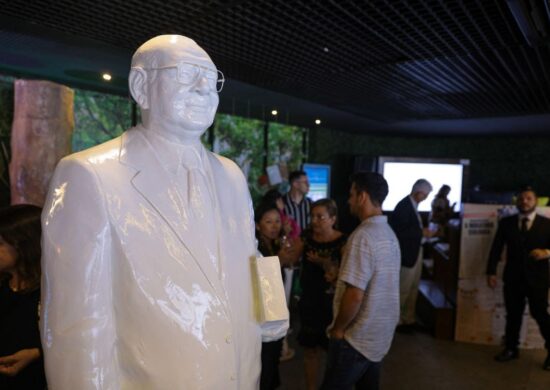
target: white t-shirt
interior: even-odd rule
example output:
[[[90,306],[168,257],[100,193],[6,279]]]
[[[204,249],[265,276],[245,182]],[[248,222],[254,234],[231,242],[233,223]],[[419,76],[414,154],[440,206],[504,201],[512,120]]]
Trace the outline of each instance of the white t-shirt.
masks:
[[[345,331],[345,339],[359,352],[372,362],[380,362],[389,350],[399,318],[399,279],[401,263],[401,258],[398,240],[388,223],[386,216],[373,216],[363,221],[350,237],[345,248],[336,289],[333,306],[334,312],[334,319],[337,317],[341,300],[346,287],[346,283],[366,291],[358,313],[350,325]]]

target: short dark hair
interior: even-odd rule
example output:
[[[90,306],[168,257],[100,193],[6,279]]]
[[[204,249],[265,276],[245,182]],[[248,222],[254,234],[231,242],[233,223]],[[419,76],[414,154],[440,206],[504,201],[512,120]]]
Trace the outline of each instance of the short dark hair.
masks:
[[[325,207],[330,217],[332,217],[337,216],[338,212],[337,204],[334,200],[327,198],[323,198],[325,199],[320,199],[314,202],[311,206],[311,210],[312,210],[316,207]]]
[[[307,173],[304,171],[298,170],[296,171],[292,171],[289,175],[289,183],[291,184],[302,176],[307,176]]]
[[[451,188],[449,185],[445,184],[443,184],[440,189],[439,188],[438,194],[443,194],[445,192],[450,192]]]
[[[338,215],[338,208],[336,202],[332,199],[328,198],[324,198],[316,201],[311,205],[311,209],[309,210],[313,211],[316,207],[324,207],[330,217],[336,217],[336,220],[334,224],[333,223],[333,228],[337,227],[338,221],[337,219]]]
[[[40,264],[41,258],[41,208],[31,205],[22,204],[20,205],[14,205],[0,209],[0,235],[3,240],[15,249],[17,257],[15,266],[20,278],[27,284],[22,292],[29,292],[34,290],[39,287],[40,282],[41,270]],[[0,274],[0,281],[4,280],[9,276],[6,274]]]
[[[526,192],[533,192],[536,198],[537,197],[538,197],[537,193],[533,187],[528,185],[520,188],[518,192],[517,191],[516,196],[519,196],[521,193]]]
[[[282,199],[282,195],[279,191],[278,189],[275,188],[268,190],[263,196],[260,203],[275,204],[278,199]]]
[[[364,192],[368,193],[372,202],[375,206],[380,207],[388,194],[388,186],[387,182],[381,174],[374,172],[356,172],[350,176],[350,182],[355,185],[355,189],[357,193]]]
[[[254,220],[256,224],[258,224],[263,216],[268,212],[273,211],[271,210],[277,211],[278,214],[280,212],[279,211],[274,203],[267,203],[263,202],[258,205],[254,212]]]

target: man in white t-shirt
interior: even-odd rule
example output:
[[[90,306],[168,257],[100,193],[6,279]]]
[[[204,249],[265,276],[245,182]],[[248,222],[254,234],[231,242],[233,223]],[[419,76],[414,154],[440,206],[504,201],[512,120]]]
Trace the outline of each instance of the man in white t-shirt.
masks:
[[[398,240],[382,212],[382,203],[388,194],[388,186],[386,181],[380,174],[371,172],[359,172],[351,177],[352,184],[348,201],[351,213],[361,219],[361,224],[351,235],[345,248],[334,298],[334,319],[328,330],[330,339],[326,371],[322,389],[351,388],[354,384],[356,389],[378,389],[381,361],[389,350],[399,318],[399,290],[400,252]]]

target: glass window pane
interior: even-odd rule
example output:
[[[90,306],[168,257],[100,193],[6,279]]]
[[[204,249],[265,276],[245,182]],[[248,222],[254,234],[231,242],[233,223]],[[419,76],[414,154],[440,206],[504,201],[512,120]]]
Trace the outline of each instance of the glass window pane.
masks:
[[[250,119],[224,114],[217,114],[214,130],[214,140],[213,151],[234,161],[241,169],[247,179],[249,187],[252,197],[255,202],[261,197],[261,189],[257,179],[262,175],[263,161],[263,130],[264,124],[261,120]]]
[[[125,130],[131,126],[131,103],[130,99],[118,96],[83,90],[79,89],[75,89],[74,107],[75,123],[72,146],[74,152],[79,151],[96,145],[105,142],[118,136]]]

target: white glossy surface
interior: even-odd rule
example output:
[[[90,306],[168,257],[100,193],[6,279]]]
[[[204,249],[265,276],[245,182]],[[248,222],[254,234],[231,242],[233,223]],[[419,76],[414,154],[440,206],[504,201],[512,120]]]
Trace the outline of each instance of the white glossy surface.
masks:
[[[276,321],[288,319],[288,310],[286,305],[286,301],[279,300],[278,297],[285,296],[283,284],[281,283],[282,277],[280,263],[278,256],[270,256],[257,258],[256,265],[259,282],[259,292],[261,304],[261,313],[260,317],[262,322]]]
[[[211,122],[218,103],[217,93],[205,88],[202,80],[191,86],[170,85],[169,79],[176,76],[170,69],[151,71],[140,69],[154,62],[183,59],[215,68],[208,57],[193,41],[177,36],[160,36],[146,43],[146,56],[139,50],[134,57],[130,81],[131,92],[142,109],[144,124],[126,132],[120,137],[93,148],[64,158],[56,169],[43,213],[43,277],[41,329],[49,389],[257,389],[260,368],[261,330],[254,312],[251,266],[256,254],[253,219],[246,180],[237,166],[229,160],[205,151],[198,138]],[[277,337],[283,337],[287,325],[279,327]],[[204,107],[196,110],[197,101]]]

